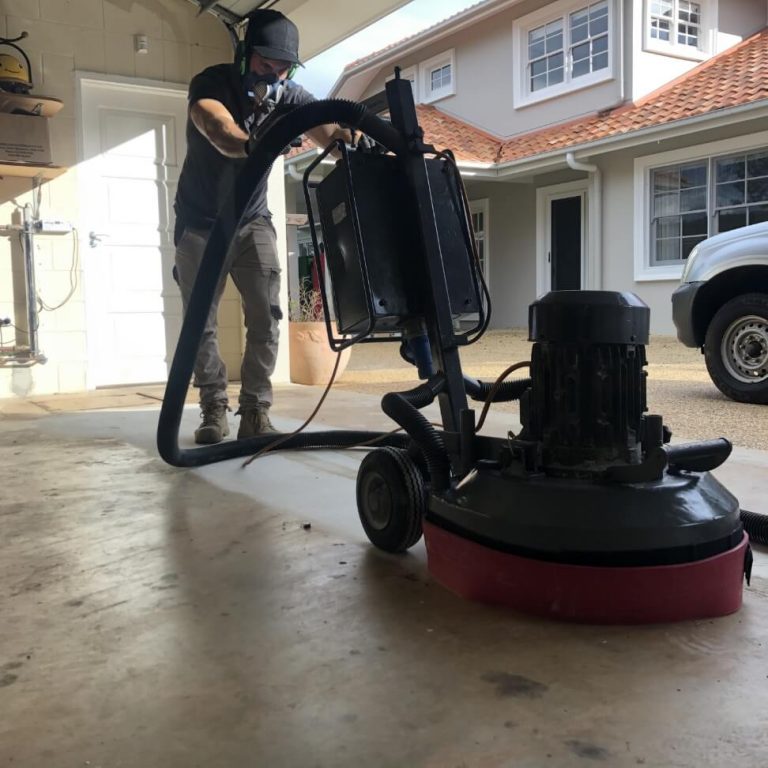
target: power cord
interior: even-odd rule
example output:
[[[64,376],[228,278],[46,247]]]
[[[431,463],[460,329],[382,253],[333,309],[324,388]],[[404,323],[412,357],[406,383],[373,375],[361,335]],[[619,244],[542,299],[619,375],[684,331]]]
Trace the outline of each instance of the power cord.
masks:
[[[302,432],[311,422],[319,411],[327,396],[335,380],[340,363],[342,353],[338,351],[331,377],[314,410],[301,426],[292,432],[281,436],[261,449],[242,463],[241,468],[245,468],[253,461],[268,452],[273,450],[294,436]]]
[[[282,435],[261,449],[242,463],[241,468],[245,468],[253,461],[270,452],[301,432],[310,424],[317,414],[322,406],[335,380],[341,360],[342,351],[337,353],[336,360],[331,376],[316,406],[313,411],[300,427],[289,433]],[[343,449],[346,450],[369,447],[391,435],[396,433],[402,431],[401,427],[366,441],[349,446]]]
[[[491,405],[496,394],[507,376],[516,370],[526,367],[530,368],[530,361],[522,361],[511,365],[502,372],[491,387],[484,403],[480,418],[474,432],[479,433],[484,424]]]
[[[73,228],[72,231],[73,243],[72,258],[69,271],[69,278],[70,286],[69,291],[63,300],[54,306],[48,305],[42,298],[38,291],[37,299],[40,310],[49,311],[54,311],[59,309],[69,302],[76,292],[78,285],[79,255],[79,238],[77,229]]]

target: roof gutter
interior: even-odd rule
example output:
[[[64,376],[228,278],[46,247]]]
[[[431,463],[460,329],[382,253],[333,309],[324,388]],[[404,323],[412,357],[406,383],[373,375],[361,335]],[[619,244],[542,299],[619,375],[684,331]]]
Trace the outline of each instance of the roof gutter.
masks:
[[[547,166],[562,165],[567,153],[584,153],[589,155],[609,153],[644,144],[692,133],[699,129],[702,123],[710,122],[709,128],[718,128],[742,121],[745,115],[754,119],[768,116],[768,98],[747,104],[720,110],[716,113],[709,113],[633,131],[623,134],[526,157],[501,163],[495,166],[499,172],[499,176],[515,175],[519,173],[527,173]]]

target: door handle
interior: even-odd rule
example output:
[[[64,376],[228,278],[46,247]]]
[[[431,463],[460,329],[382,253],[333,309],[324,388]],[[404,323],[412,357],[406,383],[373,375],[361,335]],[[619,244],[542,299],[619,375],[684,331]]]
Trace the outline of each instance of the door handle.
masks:
[[[107,238],[110,236],[106,233],[98,233],[94,231],[90,231],[88,236],[89,238],[89,246],[92,248],[96,248],[103,238]]]

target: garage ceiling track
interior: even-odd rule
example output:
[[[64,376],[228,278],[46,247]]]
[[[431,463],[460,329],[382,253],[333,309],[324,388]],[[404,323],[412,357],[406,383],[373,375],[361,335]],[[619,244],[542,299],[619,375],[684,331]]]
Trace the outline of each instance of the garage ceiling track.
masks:
[[[200,11],[214,14],[230,27],[237,26],[250,11],[259,8],[269,8],[278,10],[291,18],[299,26],[301,42],[300,55],[303,61],[311,58],[402,6],[406,4],[407,0],[326,0],[180,0],[193,3]]]

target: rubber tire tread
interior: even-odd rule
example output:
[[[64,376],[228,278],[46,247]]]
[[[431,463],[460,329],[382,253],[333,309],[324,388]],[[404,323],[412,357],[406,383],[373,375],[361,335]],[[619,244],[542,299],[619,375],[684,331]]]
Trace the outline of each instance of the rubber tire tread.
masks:
[[[722,360],[720,349],[723,335],[728,327],[738,318],[752,314],[762,316],[768,321],[768,294],[760,293],[741,294],[730,300],[719,309],[709,324],[706,332],[704,348],[706,366],[712,381],[722,393],[734,401],[755,404],[768,404],[768,380],[754,385],[736,381],[727,370]]]
[[[417,466],[406,450],[387,446],[371,452],[362,461],[358,472],[356,492],[359,516],[367,537],[378,548],[391,553],[402,553],[417,543],[422,535],[422,522],[426,513],[427,497],[424,480]],[[365,472],[370,471],[370,465],[382,462],[383,466],[377,468],[387,480],[399,483],[405,494],[408,506],[404,515],[380,531],[369,527],[365,515],[361,509],[361,479]]]

